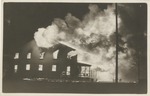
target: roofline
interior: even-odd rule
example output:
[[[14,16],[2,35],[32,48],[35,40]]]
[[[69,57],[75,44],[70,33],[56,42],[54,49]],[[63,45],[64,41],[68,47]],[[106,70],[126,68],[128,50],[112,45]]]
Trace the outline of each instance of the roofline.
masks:
[[[81,65],[91,66],[91,65],[83,63],[76,62]]]
[[[61,44],[70,48],[76,50],[78,48],[76,48],[70,44],[66,43],[67,42],[60,41],[59,44]]]

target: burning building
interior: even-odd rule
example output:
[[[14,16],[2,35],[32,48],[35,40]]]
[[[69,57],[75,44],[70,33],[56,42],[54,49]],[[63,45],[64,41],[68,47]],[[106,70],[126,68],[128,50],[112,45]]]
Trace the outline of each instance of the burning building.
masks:
[[[91,69],[87,76],[92,76],[99,81],[104,81],[114,82],[114,78],[116,81],[127,82],[133,82],[138,81],[138,77],[139,63],[138,59],[141,53],[138,53],[140,49],[142,53],[144,48],[139,48],[138,49],[139,44],[136,38],[141,38],[141,34],[144,41],[141,44],[146,41],[146,31],[144,27],[142,32],[137,34],[137,28],[141,28],[138,26],[141,21],[137,25],[137,22],[131,22],[136,20],[131,20],[138,15],[137,7],[142,11],[147,9],[145,5],[135,4],[136,5],[135,9],[130,6],[132,5],[116,4],[85,4],[87,8],[87,12],[81,11],[81,16],[74,14],[80,10],[75,7],[76,12],[69,11],[63,12],[63,6],[61,9],[62,4],[58,4],[43,5],[42,9],[38,10],[39,6],[35,4],[37,7],[32,7],[27,10],[25,6],[27,14],[31,15],[34,12],[38,14],[36,18],[31,16],[30,20],[25,20],[27,21],[38,21],[40,16],[47,16],[47,19],[39,22],[40,25],[36,26],[38,22],[34,22],[33,25],[33,30],[27,30],[22,26],[22,22],[18,22],[17,25],[13,22],[18,21],[18,14],[14,16],[11,17],[16,17],[10,25],[10,19],[11,18],[5,19],[7,27],[5,29],[6,33],[8,30],[9,37],[5,36],[7,40],[4,40],[6,45],[8,45],[4,47],[4,51],[6,48],[5,55],[9,51],[17,50],[12,54],[17,54],[13,60],[14,64],[8,63],[11,60],[5,58],[4,63],[6,62],[12,68],[5,68],[3,69],[10,70],[15,76],[22,77],[20,76],[29,77],[57,78],[64,77],[68,77],[72,78],[81,76],[82,70],[87,69],[81,66],[88,66],[87,70]],[[55,12],[51,9],[58,9],[64,14],[60,17],[56,15],[55,17],[51,15],[58,14],[56,13],[47,14],[50,12]],[[135,11],[134,15],[131,18],[128,16],[130,7]],[[25,46],[19,51],[16,49],[24,44],[22,43],[30,42],[28,41],[33,40]],[[125,22],[130,22],[130,24],[135,25],[134,27],[128,26],[129,24]],[[68,8],[66,9],[71,9],[72,5],[67,4]],[[24,20],[21,18],[27,18],[25,14],[19,19]],[[11,40],[17,40],[12,43],[8,42],[7,41]],[[84,4],[77,4],[77,6],[83,7]],[[31,11],[31,14],[28,10],[33,9],[37,11]],[[26,33],[25,37],[22,33],[16,34],[20,32]],[[66,45],[71,43],[73,47]],[[13,38],[11,32],[15,33]],[[32,24],[31,22],[29,22],[25,25]],[[64,76],[62,74],[71,74]],[[13,30],[15,25],[16,30]],[[43,21],[47,23],[42,24]],[[18,5],[18,9],[21,8]],[[55,8],[51,8],[52,5]],[[22,11],[18,10],[18,13]],[[66,44],[60,43],[65,42]],[[14,11],[16,10],[14,6]],[[12,39],[7,39],[11,37]],[[146,61],[145,59],[141,61]],[[86,64],[81,64],[84,62]],[[4,64],[5,67],[7,64]],[[13,26],[11,24],[15,24]],[[20,25],[21,27],[17,27]],[[132,14],[133,12],[129,13]],[[51,18],[48,17],[51,16]],[[66,71],[69,70],[69,72]],[[92,72],[92,74],[89,73]],[[139,20],[143,19],[138,19]]]
[[[129,92],[133,91],[137,93],[144,89],[146,93],[147,75],[147,12],[147,5],[143,3],[132,4],[112,3],[90,3],[53,3],[4,3],[4,20],[3,65],[3,88],[5,92],[50,92],[58,92],[57,89],[61,92],[68,90],[74,93],[79,92],[105,93],[122,92]],[[91,83],[71,83],[29,82],[23,80],[42,80],[53,81],[78,81],[76,82],[95,81]],[[99,82],[105,84],[94,83]],[[137,83],[135,84],[129,84],[131,83]],[[114,84],[107,84],[112,83]]]
[[[71,54],[77,49],[71,48],[71,47],[64,44],[60,43],[47,49],[43,48],[39,48],[36,44],[35,40],[33,40],[23,47],[23,51],[22,48],[20,51],[16,52],[13,61],[13,69],[14,69],[12,73],[15,78],[22,78],[20,79],[27,78],[39,78],[58,79],[65,79],[80,80],[84,78],[84,80],[90,80],[90,65],[82,63],[79,63],[77,60],[77,54]]]

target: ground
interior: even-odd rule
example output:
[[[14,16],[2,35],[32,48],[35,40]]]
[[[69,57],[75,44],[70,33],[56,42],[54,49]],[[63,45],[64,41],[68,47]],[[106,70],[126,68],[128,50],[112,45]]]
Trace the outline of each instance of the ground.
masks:
[[[38,81],[29,81],[17,80],[19,81],[13,80],[4,80],[3,83],[3,92],[6,93],[39,93],[136,93],[145,94],[147,92],[146,88],[147,86],[145,82],[146,81],[142,81],[138,83],[107,83],[103,83],[85,82],[86,83],[80,82],[56,82]]]

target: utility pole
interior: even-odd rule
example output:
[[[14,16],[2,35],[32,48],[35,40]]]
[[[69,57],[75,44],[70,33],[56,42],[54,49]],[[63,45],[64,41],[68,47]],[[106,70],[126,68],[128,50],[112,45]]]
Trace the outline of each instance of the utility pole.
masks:
[[[116,77],[115,75],[116,79],[115,77],[115,82],[118,83],[118,12],[117,3],[115,3],[115,7],[116,21],[116,70],[115,71],[116,75],[115,73]]]

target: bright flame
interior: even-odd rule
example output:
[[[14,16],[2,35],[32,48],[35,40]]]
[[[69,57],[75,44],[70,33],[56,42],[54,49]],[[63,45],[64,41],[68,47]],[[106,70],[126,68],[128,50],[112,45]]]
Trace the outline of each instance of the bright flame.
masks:
[[[82,21],[74,16],[73,17],[71,13],[68,13],[64,20],[60,19],[54,19],[54,20],[51,25],[50,25],[46,28],[39,28],[37,32],[35,32],[34,37],[36,44],[40,47],[49,48],[56,44],[61,43],[72,47],[77,50],[76,51],[72,51],[68,53],[68,58],[72,57],[73,56],[78,55],[78,62],[82,62],[93,65],[92,66],[92,70],[96,70],[97,71],[97,75],[95,78],[99,81],[109,81],[113,82],[114,81],[115,73],[115,62],[116,64],[115,57],[116,49],[115,44],[116,40],[115,38],[116,22],[115,11],[115,6],[113,5],[108,5],[107,9],[101,10],[98,6],[94,4],[90,4],[89,7],[89,13],[85,15]],[[119,55],[122,60],[121,63],[124,64],[125,60],[125,54],[121,52]],[[118,24],[120,25],[121,21],[120,17],[118,17]]]

